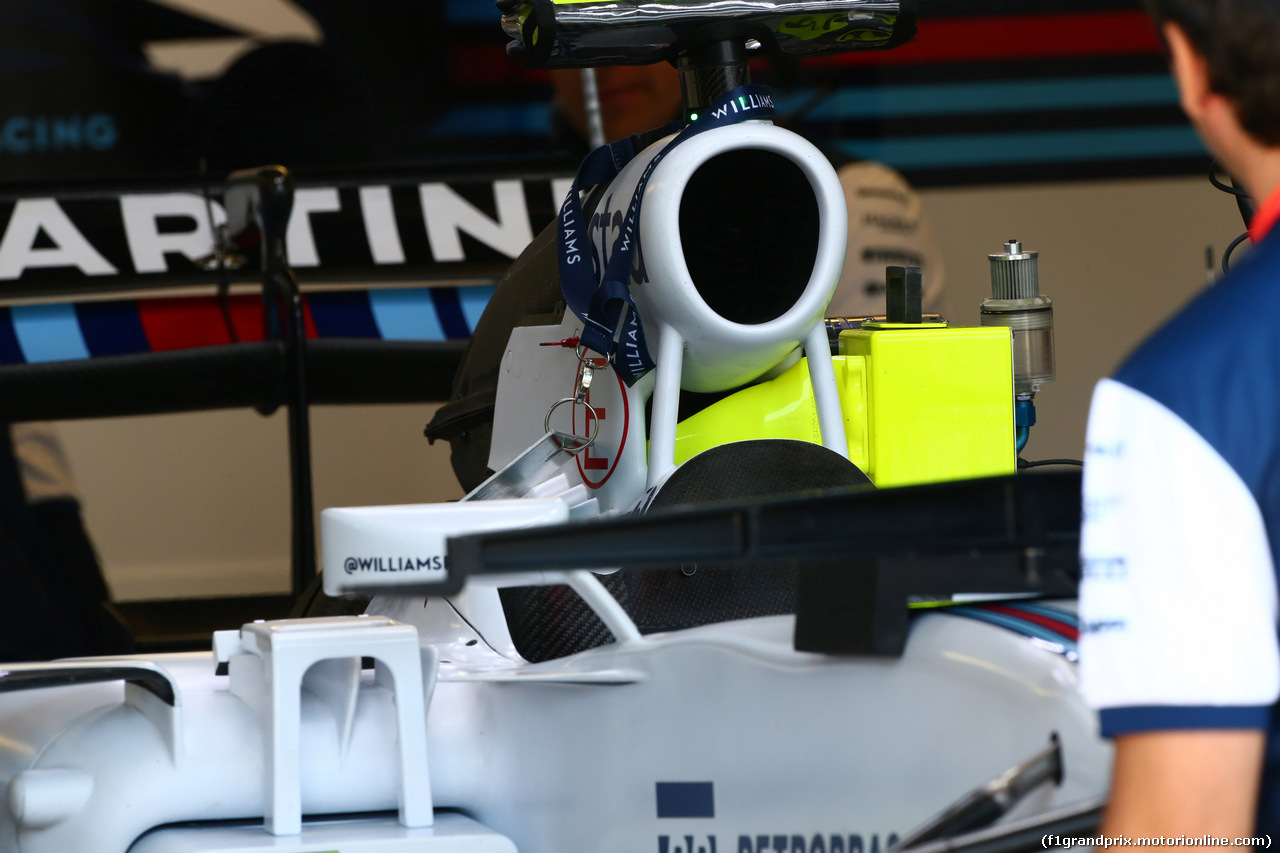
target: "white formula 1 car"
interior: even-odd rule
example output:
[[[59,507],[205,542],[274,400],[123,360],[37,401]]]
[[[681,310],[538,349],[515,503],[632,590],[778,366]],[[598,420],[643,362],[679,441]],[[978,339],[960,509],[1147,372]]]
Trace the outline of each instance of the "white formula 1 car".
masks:
[[[833,360],[823,313],[837,280],[847,224],[837,177],[812,144],[763,122],[706,130],[653,167],[637,227],[645,258],[633,268],[636,310],[648,325],[657,369],[630,385],[576,346],[578,318],[506,325],[486,462],[498,472],[455,505],[328,510],[321,523],[325,586],[334,595],[375,594],[362,614],[253,623],[214,635],[211,652],[0,667],[0,850],[27,853],[176,853],[180,851],[557,853],[879,853],[968,831],[962,849],[1011,850],[1016,839],[1095,817],[1109,777],[1110,752],[1077,689],[1074,605],[1027,596],[1054,590],[1072,551],[1072,482],[1037,475],[875,491],[866,484],[890,485],[887,450],[895,440],[875,418],[889,373],[842,344]],[[734,280],[714,279],[690,253],[723,232],[689,220],[689,194],[737,186],[743,167],[771,173],[770,198],[719,212],[759,238],[809,229],[774,283],[745,281],[759,264],[724,261]],[[807,442],[761,418],[754,437],[681,456],[681,391],[719,392],[794,372],[802,395],[788,410],[809,432]],[[597,197],[591,236],[602,267],[638,182],[668,140],[655,143]],[[977,330],[1000,346],[997,455],[1013,470],[1013,396],[1009,333]],[[964,592],[1008,596],[958,605]],[[835,489],[816,496],[777,498],[804,488]],[[948,604],[907,616],[907,605]]]

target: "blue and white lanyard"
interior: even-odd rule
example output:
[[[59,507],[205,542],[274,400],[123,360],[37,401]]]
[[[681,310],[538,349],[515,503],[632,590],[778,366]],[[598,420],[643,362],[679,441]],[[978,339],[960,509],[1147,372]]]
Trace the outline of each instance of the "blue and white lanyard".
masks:
[[[558,239],[560,279],[566,304],[583,323],[580,342],[583,347],[609,359],[619,375],[629,386],[655,366],[646,344],[642,323],[629,289],[640,207],[646,184],[657,165],[680,143],[702,132],[748,120],[773,118],[773,100],[764,87],[746,84],[729,92],[687,125],[649,163],[635,189],[620,232],[601,274],[595,253],[588,251],[590,239],[579,196],[580,189],[613,180],[638,153],[638,137],[634,136],[596,148],[583,161],[560,210]],[[590,270],[583,259],[590,257]]]

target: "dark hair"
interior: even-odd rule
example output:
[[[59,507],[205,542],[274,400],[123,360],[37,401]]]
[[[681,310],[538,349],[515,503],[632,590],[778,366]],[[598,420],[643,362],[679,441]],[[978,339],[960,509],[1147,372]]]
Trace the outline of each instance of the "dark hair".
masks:
[[[1145,0],[1146,5],[1158,24],[1168,21],[1178,25],[1207,63],[1211,88],[1234,102],[1241,125],[1255,140],[1267,145],[1280,146],[1280,4],[1275,0]]]

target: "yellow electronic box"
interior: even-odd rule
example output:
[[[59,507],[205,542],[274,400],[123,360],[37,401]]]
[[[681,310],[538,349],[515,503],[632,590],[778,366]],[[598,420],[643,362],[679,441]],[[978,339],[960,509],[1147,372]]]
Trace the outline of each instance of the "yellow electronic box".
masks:
[[[1006,474],[1016,472],[1015,413],[1012,337],[1007,326],[950,327],[944,322],[898,323],[867,321],[859,328],[841,332],[833,362],[841,399],[849,457],[879,488]],[[786,438],[822,443],[807,365],[802,360],[776,378],[741,390],[679,423],[674,451],[677,465],[708,448],[733,441],[769,438]]]

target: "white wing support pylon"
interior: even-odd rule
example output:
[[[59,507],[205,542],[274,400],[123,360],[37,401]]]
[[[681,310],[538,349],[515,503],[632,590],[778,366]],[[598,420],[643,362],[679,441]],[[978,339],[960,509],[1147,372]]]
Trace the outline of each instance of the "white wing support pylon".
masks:
[[[310,690],[333,712],[339,728],[340,756],[347,754],[361,685],[362,657],[375,660],[375,684],[394,693],[399,754],[399,822],[408,828],[432,825],[432,800],[428,772],[425,713],[439,658],[434,648],[419,648],[417,629],[380,616],[336,617],[271,621],[246,624],[239,630],[214,633],[215,652],[219,662],[228,664],[231,692],[253,709],[263,728],[266,746],[266,827],[272,835],[289,836],[301,833],[302,805],[300,770],[302,690]]]

